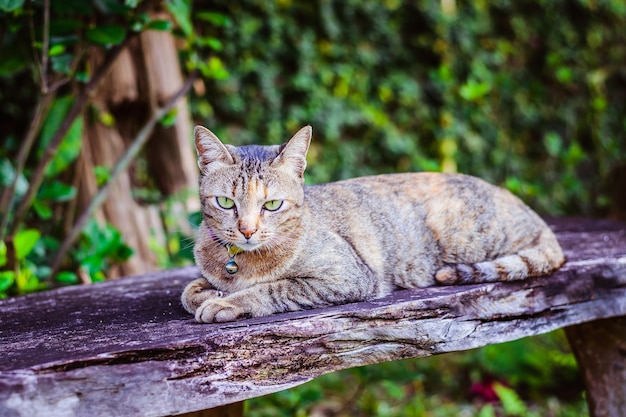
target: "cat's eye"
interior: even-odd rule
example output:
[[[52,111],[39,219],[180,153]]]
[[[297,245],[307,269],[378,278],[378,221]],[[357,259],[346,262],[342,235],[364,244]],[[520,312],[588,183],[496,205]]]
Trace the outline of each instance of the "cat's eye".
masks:
[[[275,211],[279,209],[282,206],[283,202],[282,200],[269,200],[271,201],[267,201],[263,206],[263,208],[269,211]]]
[[[232,209],[235,205],[234,201],[231,199],[226,197],[220,196],[216,197],[216,199],[219,206],[224,209]]]

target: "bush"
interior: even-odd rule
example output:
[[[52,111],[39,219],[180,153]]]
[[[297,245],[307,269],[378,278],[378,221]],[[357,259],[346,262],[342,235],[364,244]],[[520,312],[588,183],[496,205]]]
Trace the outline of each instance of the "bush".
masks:
[[[221,26],[208,24],[200,30],[220,40],[222,47],[218,54],[230,74],[229,78],[207,82],[207,95],[194,98],[195,115],[222,137],[235,143],[277,143],[288,139],[300,126],[309,123],[315,128],[308,177],[314,183],[374,173],[419,170],[462,171],[508,187],[543,213],[601,215],[617,210],[617,185],[611,179],[625,168],[626,92],[626,31],[626,7],[623,2],[531,1],[458,2],[456,8],[445,11],[439,1],[355,1],[270,2],[218,0],[210,3],[212,14],[223,17]]]

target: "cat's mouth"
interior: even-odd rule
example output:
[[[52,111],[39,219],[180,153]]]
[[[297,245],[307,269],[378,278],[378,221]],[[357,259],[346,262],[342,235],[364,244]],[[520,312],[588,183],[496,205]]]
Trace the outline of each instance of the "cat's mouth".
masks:
[[[246,241],[244,242],[236,242],[235,245],[243,250],[247,252],[256,250],[260,248],[261,248],[262,244],[258,242],[252,242]]]

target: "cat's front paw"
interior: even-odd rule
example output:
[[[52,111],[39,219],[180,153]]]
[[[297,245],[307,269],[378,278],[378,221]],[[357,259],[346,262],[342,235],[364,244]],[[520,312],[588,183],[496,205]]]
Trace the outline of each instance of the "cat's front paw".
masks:
[[[227,294],[212,287],[205,278],[198,278],[189,283],[185,288],[181,296],[181,302],[186,311],[192,314],[195,314],[197,310],[205,301],[217,298],[221,298]]]
[[[195,317],[198,322],[203,323],[224,322],[233,321],[250,315],[244,308],[224,298],[217,298],[213,299],[209,299],[203,302],[195,312]]]

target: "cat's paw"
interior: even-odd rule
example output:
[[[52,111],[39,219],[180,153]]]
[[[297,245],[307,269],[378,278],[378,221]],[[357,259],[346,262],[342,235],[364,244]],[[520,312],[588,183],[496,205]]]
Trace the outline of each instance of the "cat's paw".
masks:
[[[220,298],[206,300],[196,311],[195,316],[196,320],[201,323],[226,322],[249,316],[249,313],[242,307],[226,299]]]
[[[181,298],[181,302],[186,311],[192,314],[195,314],[197,310],[205,301],[223,297],[227,294],[212,287],[205,278],[198,278],[188,284],[183,291]]]

